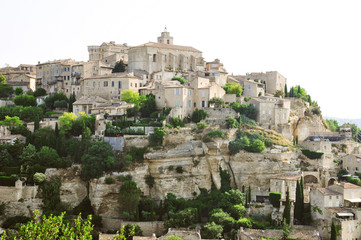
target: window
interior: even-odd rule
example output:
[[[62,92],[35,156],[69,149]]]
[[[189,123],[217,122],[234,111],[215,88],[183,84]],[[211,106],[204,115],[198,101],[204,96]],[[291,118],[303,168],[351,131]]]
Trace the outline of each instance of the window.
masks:
[[[330,201],[332,198],[332,196],[329,196]]]
[[[122,84],[121,81],[118,81],[118,87],[119,89],[122,88]]]
[[[104,87],[107,87],[108,85],[108,81],[104,81]]]
[[[88,81],[86,84],[86,87],[88,87]]]
[[[131,82],[130,84],[131,88],[133,85]]]
[[[278,182],[275,182],[275,186],[278,186]]]
[[[192,100],[188,100],[188,107],[192,107]]]
[[[178,101],[176,101],[176,107],[179,107],[180,106],[180,102]]]
[[[359,169],[360,168],[356,167],[356,171],[359,171]]]
[[[202,93],[202,97],[205,98],[206,94],[205,90],[203,90]]]
[[[64,76],[63,79],[66,80],[66,76]]]
[[[188,95],[191,96],[192,96],[192,90],[190,88],[188,91]]]
[[[349,167],[346,167],[347,170],[349,170]]]
[[[97,86],[96,85],[95,81],[94,83],[93,81],[93,87]]]
[[[181,88],[175,88],[174,91],[174,95],[181,95]]]
[[[194,107],[196,107],[196,102],[194,102]]]
[[[153,54],[153,62],[156,62],[156,54]]]
[[[135,83],[135,87],[137,88],[137,83]]]
[[[170,44],[169,40],[167,40],[167,44]]]
[[[339,199],[339,196],[336,196],[336,199]]]
[[[112,81],[112,87],[114,87],[114,81]]]

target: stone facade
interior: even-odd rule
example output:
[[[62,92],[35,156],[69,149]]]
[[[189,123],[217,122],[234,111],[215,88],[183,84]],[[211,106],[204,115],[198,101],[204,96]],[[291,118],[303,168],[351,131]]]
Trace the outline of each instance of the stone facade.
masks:
[[[109,41],[111,42],[104,42],[99,46],[94,45],[90,46],[88,46],[89,57],[89,61],[101,61],[107,64],[112,67],[114,67],[116,63],[117,62],[121,60],[125,63],[129,62],[128,61],[128,53],[129,47],[126,43],[122,44],[117,44],[113,41]]]
[[[350,174],[355,175],[356,172],[360,172],[361,170],[361,155],[359,154],[349,154],[343,157],[342,165],[342,168],[346,169]]]

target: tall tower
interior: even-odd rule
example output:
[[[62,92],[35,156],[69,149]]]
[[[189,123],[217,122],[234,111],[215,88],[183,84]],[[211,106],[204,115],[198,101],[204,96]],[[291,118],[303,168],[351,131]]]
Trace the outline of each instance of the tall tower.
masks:
[[[160,37],[158,37],[158,43],[169,44],[173,44],[173,37],[171,37],[169,32],[167,32],[167,28],[165,26],[164,32],[162,32]]]

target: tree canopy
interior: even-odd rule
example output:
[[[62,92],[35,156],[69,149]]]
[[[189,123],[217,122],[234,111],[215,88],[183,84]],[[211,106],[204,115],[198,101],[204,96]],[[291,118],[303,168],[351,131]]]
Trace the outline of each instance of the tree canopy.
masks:
[[[125,72],[126,70],[125,64],[124,64],[123,60],[121,60],[117,62],[116,63],[112,71],[112,73]]]
[[[236,94],[237,97],[240,97],[242,95],[243,89],[241,85],[237,83],[226,83],[223,87],[227,94]]]

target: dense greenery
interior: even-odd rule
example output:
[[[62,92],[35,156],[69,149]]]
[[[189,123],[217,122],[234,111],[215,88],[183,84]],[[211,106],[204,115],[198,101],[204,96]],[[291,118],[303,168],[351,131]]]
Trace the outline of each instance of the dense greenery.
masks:
[[[188,80],[183,77],[179,76],[175,76],[171,79],[174,81],[177,81],[181,83],[182,84],[188,83],[187,82]]]
[[[42,108],[38,107],[34,107],[30,106],[26,107],[20,106],[3,106],[5,107],[0,107],[0,121],[5,119],[6,116],[13,117],[18,117],[22,120],[26,122],[32,122],[37,116],[40,120],[43,119],[43,112]]]
[[[244,115],[249,118],[255,120],[256,120],[257,115],[257,111],[253,105],[251,104],[247,104],[249,105],[242,104],[238,102],[234,102],[230,104],[231,108],[242,115]]]
[[[45,104],[47,108],[52,110],[56,108],[56,104],[59,105],[63,106],[61,107],[66,107],[62,105],[65,103],[68,103],[69,101],[69,100],[64,93],[54,93],[53,95],[44,99],[45,103]]]
[[[249,152],[261,153],[262,152],[266,149],[266,144],[267,146],[268,147],[272,147],[272,140],[268,138],[265,139],[263,136],[257,133],[248,133],[250,132],[244,133],[244,131],[243,130],[239,130],[237,134],[237,139],[229,143],[229,150],[232,155],[237,153],[241,150],[245,150]]]
[[[289,187],[287,187],[286,196],[286,200],[285,207],[283,213],[283,222],[289,225],[290,225],[291,213],[291,204],[290,200]]]
[[[280,199],[282,198],[282,194],[278,192],[270,192],[269,195],[270,203],[274,206],[272,207],[276,207],[279,208],[280,206]]]
[[[120,189],[119,198],[120,210],[123,217],[124,218],[129,220],[133,220],[137,219],[137,210],[140,198],[141,192],[141,191],[137,186],[137,185],[134,181],[130,180],[128,180],[123,183]]]
[[[192,115],[191,120],[196,123],[200,122],[200,121],[205,119],[209,116],[208,115],[204,110],[200,109],[195,109]]]
[[[209,104],[214,104],[214,107],[219,108],[219,107],[223,107],[225,103],[225,101],[221,98],[217,98],[215,97],[209,100]]]
[[[337,132],[341,129],[340,128],[339,124],[337,120],[327,119],[326,118],[326,122],[328,126],[328,130],[329,129],[333,132]]]
[[[19,105],[25,107],[29,106],[33,106],[33,107],[37,106],[36,98],[34,96],[28,95],[21,95],[23,94],[16,96],[14,99],[14,103],[19,106]]]
[[[226,120],[226,124],[227,128],[237,128],[239,127],[239,123],[235,118],[231,117],[227,117]]]
[[[14,91],[13,87],[8,85],[6,81],[6,79],[0,72],[0,98],[7,98],[11,96],[14,92]]]
[[[241,85],[237,83],[226,83],[223,87],[223,88],[226,92],[228,94],[236,94],[237,97],[240,97],[242,95],[243,89]]]
[[[307,149],[302,149],[301,152],[302,150],[302,154],[303,154],[310,159],[319,159],[321,158],[323,154],[322,152],[318,152]]]
[[[126,67],[123,61],[124,60],[121,60],[117,62],[116,63],[112,71],[112,73],[126,72],[124,71],[126,71]]]

